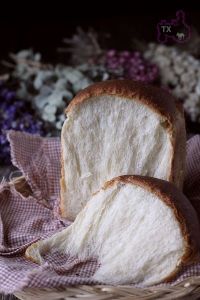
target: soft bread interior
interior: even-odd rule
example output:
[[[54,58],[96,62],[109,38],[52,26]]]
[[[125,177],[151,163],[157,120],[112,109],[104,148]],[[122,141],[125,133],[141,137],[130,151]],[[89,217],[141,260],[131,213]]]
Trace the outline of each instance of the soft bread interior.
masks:
[[[28,248],[25,255],[37,262],[42,263],[42,254],[48,251],[59,251],[77,256],[82,259],[97,258],[100,265],[92,279],[108,284],[122,284],[137,283],[145,286],[155,284],[162,281],[175,271],[177,267],[180,263],[186,247],[179,224],[175,216],[172,208],[166,204],[154,194],[139,186],[128,183],[116,183],[102,190],[93,196],[71,226],[61,232],[54,235],[46,240],[37,242]]]
[[[62,143],[64,175],[63,182],[63,187],[61,192],[62,200],[61,208],[63,216],[73,220],[85,205],[92,194],[101,188],[104,182],[114,177],[127,174],[146,175],[166,180],[170,180],[172,153],[172,147],[168,131],[166,129],[166,120],[147,106],[137,101],[122,98],[115,96],[104,95],[91,98],[76,106],[68,114],[62,130]]]

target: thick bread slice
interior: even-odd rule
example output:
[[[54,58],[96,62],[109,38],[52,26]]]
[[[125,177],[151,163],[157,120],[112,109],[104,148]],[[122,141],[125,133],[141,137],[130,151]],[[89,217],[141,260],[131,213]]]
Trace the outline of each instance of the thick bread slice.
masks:
[[[172,95],[161,89],[133,81],[123,80],[114,80],[95,84],[82,91],[72,100],[67,109],[67,118],[63,126],[61,135],[62,147],[62,163],[61,196],[60,210],[63,217],[73,220],[85,205],[92,194],[101,188],[104,182],[118,176],[130,174],[143,175],[159,178],[175,183],[177,187],[181,188],[183,182],[185,162],[185,125],[183,111],[178,108]]]
[[[199,260],[200,242],[199,236],[200,230],[196,214],[190,203],[184,195],[172,183],[158,179],[147,177],[126,175],[118,177],[106,183],[102,189],[94,195],[77,217],[74,223],[69,227],[47,239],[31,245],[26,251],[26,257],[38,263],[42,263],[43,260],[42,255],[50,251],[58,251],[72,255],[84,260],[86,259],[95,258],[99,261],[100,266],[94,274],[93,279],[108,284],[128,284],[135,283],[145,285],[150,285],[169,280],[175,276],[182,266]]]

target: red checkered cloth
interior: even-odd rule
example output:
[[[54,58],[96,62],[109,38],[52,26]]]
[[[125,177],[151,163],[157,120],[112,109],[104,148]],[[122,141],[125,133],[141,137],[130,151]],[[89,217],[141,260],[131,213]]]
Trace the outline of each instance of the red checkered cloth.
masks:
[[[75,257],[71,257],[57,253],[46,255],[44,264],[40,266],[24,258],[24,252],[29,245],[41,238],[44,238],[70,225],[71,223],[60,218],[58,212],[59,190],[60,168],[60,142],[59,138],[42,138],[38,136],[12,131],[8,131],[8,137],[11,147],[12,164],[19,168],[25,177],[33,192],[33,195],[26,197],[22,195],[16,190],[14,186],[4,182],[0,186],[0,292],[7,293],[13,293],[21,290],[27,287],[31,288],[50,287],[64,287],[72,285],[89,284],[98,284],[91,279],[98,266],[97,261],[81,261]],[[194,136],[187,142],[187,173],[184,187],[184,191],[194,206],[200,218],[200,136]],[[171,284],[177,283],[187,277],[200,275],[200,263],[184,268],[182,271]]]

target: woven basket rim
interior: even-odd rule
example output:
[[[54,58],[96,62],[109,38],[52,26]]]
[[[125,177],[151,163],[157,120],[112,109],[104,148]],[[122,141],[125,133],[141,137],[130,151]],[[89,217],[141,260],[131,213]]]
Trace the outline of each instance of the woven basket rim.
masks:
[[[180,281],[173,285],[165,284],[142,288],[129,285],[119,285],[115,286],[109,285],[79,285],[67,287],[51,288],[26,288],[22,291],[14,293],[20,299],[28,300],[36,299],[40,300],[41,299],[58,299],[57,297],[64,299],[90,299],[94,300],[115,299],[162,299],[166,300],[177,299],[200,299],[200,276],[192,276],[184,279],[185,280]],[[17,191],[26,197],[32,194],[31,188],[27,183],[25,178],[23,175],[11,179],[9,183],[10,186],[14,185]]]

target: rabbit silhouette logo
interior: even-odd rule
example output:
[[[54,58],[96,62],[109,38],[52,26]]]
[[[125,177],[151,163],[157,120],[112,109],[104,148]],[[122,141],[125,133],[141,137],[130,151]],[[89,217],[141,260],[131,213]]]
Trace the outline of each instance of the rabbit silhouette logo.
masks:
[[[187,42],[190,38],[190,26],[186,24],[185,19],[185,13],[181,10],[180,10],[176,12],[176,17],[175,19],[167,20],[161,20],[157,25],[157,38],[158,42],[165,43],[169,41],[170,40],[172,40],[178,43],[182,43]]]

